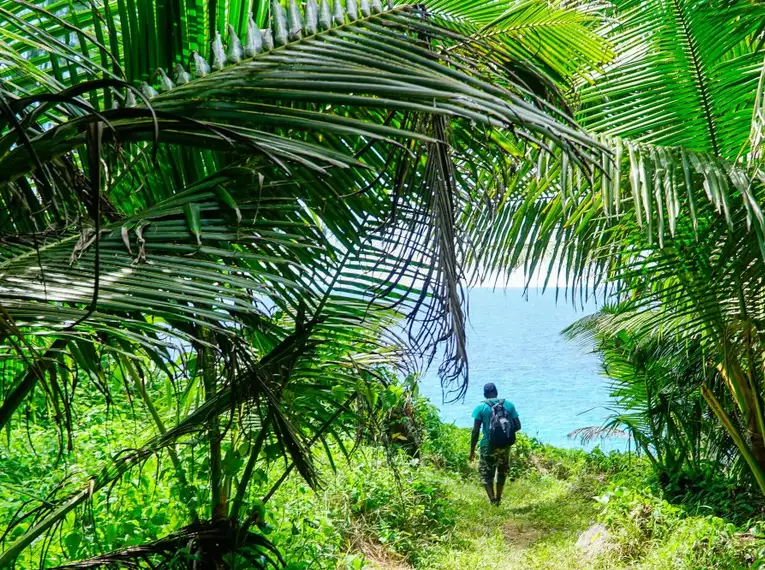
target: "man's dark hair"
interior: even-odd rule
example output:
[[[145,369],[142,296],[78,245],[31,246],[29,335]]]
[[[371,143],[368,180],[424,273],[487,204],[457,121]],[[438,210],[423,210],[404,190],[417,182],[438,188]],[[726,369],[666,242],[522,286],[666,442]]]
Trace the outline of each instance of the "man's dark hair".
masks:
[[[485,384],[484,389],[483,388],[485,398],[492,398],[497,397],[498,393],[497,386],[496,388],[495,384],[490,382],[490,383]]]

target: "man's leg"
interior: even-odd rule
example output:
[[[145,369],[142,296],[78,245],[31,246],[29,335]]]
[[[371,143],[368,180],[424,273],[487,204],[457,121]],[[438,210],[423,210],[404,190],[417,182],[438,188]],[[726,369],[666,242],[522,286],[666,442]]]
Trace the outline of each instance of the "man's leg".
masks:
[[[509,448],[497,452],[496,458],[497,470],[496,499],[495,503],[497,506],[500,504],[506,479],[509,468]]]
[[[488,452],[485,448],[481,448],[480,452],[479,467],[479,474],[486,490],[490,502],[495,503],[494,482],[494,475],[496,467],[496,463],[493,459],[493,454]]]

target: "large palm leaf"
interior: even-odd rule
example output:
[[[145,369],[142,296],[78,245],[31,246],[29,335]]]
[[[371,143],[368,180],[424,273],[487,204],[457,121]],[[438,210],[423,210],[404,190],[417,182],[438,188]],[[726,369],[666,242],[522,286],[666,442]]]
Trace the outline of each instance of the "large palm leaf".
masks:
[[[152,100],[152,109],[105,111],[100,117],[109,127],[103,132],[103,140],[131,141],[151,137],[158,127],[160,140],[175,141],[261,155],[262,174],[272,165],[319,170],[362,164],[373,168],[391,164],[408,153],[395,140],[407,136],[416,141],[438,140],[438,135],[407,115],[387,119],[381,109],[391,113],[443,112],[474,121],[504,124],[520,131],[522,126],[566,145],[568,151],[588,142],[572,128],[558,125],[524,101],[525,91],[519,95],[440,65],[431,52],[404,40],[396,28],[404,29],[397,12],[407,13],[405,7],[392,10],[388,27],[370,25],[379,18],[383,24],[387,15],[370,16],[370,24],[347,38],[326,32],[186,84]],[[78,126],[98,119],[98,115],[87,115],[44,130],[33,137],[35,159],[29,154],[29,145],[21,144],[30,136],[20,129],[9,130],[5,147],[11,149],[2,160],[2,169],[9,175],[8,200],[22,192],[27,182],[23,174],[41,161],[49,162],[84,144]],[[381,147],[392,145],[384,163],[378,162],[379,150],[361,162],[349,151],[367,144],[368,140],[382,139]],[[201,217],[187,194],[184,203],[174,202],[177,212],[185,208],[189,229],[199,244]],[[363,175],[361,180],[329,176],[338,194],[356,192],[366,184]],[[44,220],[50,225],[62,226],[69,211],[36,204],[28,209],[42,211],[49,217],[53,209],[59,219]],[[326,105],[332,100],[337,106],[328,113],[305,109],[303,105]],[[385,172],[378,173],[380,186],[390,183],[392,191],[405,180],[386,180]],[[270,102],[289,94],[290,104],[262,106],[259,100]],[[10,101],[9,108],[18,113],[33,100]],[[42,180],[41,185],[50,187],[50,203],[56,204],[57,187]],[[282,130],[286,126],[311,130],[305,136]],[[363,73],[357,68],[362,57],[369,72]],[[324,81],[325,91],[316,91],[317,81]],[[322,147],[313,141],[322,130]],[[257,89],[249,88],[246,80],[256,81]],[[369,56],[369,48],[380,50],[379,55]],[[423,198],[410,193],[401,200]],[[322,57],[323,66],[316,66],[314,57]],[[402,92],[401,84],[408,84],[410,92]],[[364,120],[349,114],[363,112]],[[448,241],[434,246],[450,248]],[[419,80],[410,73],[422,73]],[[344,80],[353,75],[353,83]],[[415,27],[418,19],[410,18]]]

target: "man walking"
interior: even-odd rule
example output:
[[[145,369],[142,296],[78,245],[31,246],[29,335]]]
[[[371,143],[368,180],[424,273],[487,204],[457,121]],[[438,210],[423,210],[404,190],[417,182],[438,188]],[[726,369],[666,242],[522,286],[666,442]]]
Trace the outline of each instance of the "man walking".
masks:
[[[477,406],[473,412],[474,425],[471,439],[470,462],[474,460],[476,446],[482,429],[483,435],[480,444],[479,474],[485,486],[490,502],[499,507],[509,466],[509,453],[510,447],[515,441],[515,433],[521,429],[521,425],[518,414],[513,404],[506,400],[498,398],[498,392],[494,383],[487,383],[484,387],[484,396],[486,400]],[[494,486],[496,474],[496,493]]]

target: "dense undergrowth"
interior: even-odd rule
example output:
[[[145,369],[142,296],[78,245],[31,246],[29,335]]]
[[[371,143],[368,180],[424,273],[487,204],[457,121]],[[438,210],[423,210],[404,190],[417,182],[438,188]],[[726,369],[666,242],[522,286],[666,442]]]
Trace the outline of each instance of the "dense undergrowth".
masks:
[[[437,570],[490,567],[501,569],[674,569],[684,570],[758,568],[765,559],[765,510],[757,492],[744,480],[726,480],[715,470],[679,473],[669,481],[659,477],[644,456],[559,449],[521,435],[513,449],[510,478],[501,508],[489,507],[473,466],[468,462],[469,430],[441,423],[433,406],[420,402],[409,406],[405,441],[399,432],[403,419],[388,416],[388,424],[398,427],[385,435],[365,436],[341,449],[315,451],[322,484],[315,492],[297,475],[290,476],[263,508],[262,532],[278,547],[289,570],[344,570],[417,568]],[[103,545],[122,549],[163,535],[187,516],[187,508],[205,500],[205,463],[187,475],[195,485],[195,495],[185,502],[168,477],[171,463],[153,458],[100,500],[94,497],[86,509],[78,510],[44,546],[49,561],[76,558]],[[132,433],[129,410],[99,411],[94,405],[92,415],[84,418],[75,451],[63,454],[54,473],[45,468],[59,452],[59,443],[31,424],[24,434],[17,430],[6,437],[0,453],[0,520],[7,525],[22,504],[36,497],[55,495],[57,487],[80,480],[101,458],[119,450],[114,442],[140,441],[141,433]],[[285,469],[283,462],[276,460],[254,472],[252,497],[265,496]],[[580,534],[598,523],[606,529],[607,540],[593,549],[576,545]],[[193,446],[178,448],[181,459],[196,453]],[[31,449],[36,461],[21,461],[23,449]],[[37,567],[30,558],[22,567]]]
[[[325,462],[325,488],[314,493],[296,478],[281,488],[268,516],[273,527],[271,536],[288,558],[289,569],[434,568],[474,568],[492,564],[497,568],[554,568],[731,569],[759,567],[765,550],[758,521],[763,515],[761,502],[739,485],[710,481],[706,487],[680,495],[676,486],[664,490],[645,460],[632,454],[589,452],[556,448],[522,436],[513,450],[512,473],[501,509],[490,508],[467,457],[469,431],[439,422],[432,407],[420,406],[417,411],[424,432],[420,451],[415,457],[394,446],[362,444],[353,452],[351,461],[333,466]],[[595,523],[605,526],[607,539],[594,550],[575,545],[580,534]]]

